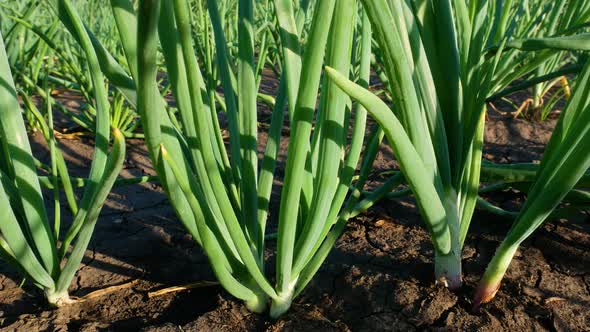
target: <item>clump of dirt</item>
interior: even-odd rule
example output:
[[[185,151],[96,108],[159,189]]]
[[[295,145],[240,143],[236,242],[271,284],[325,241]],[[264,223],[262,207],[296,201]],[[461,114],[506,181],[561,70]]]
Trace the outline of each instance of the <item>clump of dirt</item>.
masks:
[[[240,302],[230,297],[218,286],[208,286],[150,298],[150,292],[170,286],[215,280],[206,257],[179,223],[159,186],[150,183],[114,189],[102,214],[86,256],[70,288],[71,295],[83,296],[95,290],[136,281],[129,286],[107,295],[55,310],[48,308],[42,299],[42,294],[27,283],[20,289],[18,273],[5,265],[0,265],[0,328],[4,331],[347,331],[406,331],[421,330],[444,331],[497,331],[501,330],[582,331],[590,325],[590,220],[587,212],[579,212],[568,218],[548,222],[521,246],[494,301],[477,312],[471,311],[471,295],[499,243],[510,227],[511,220],[477,210],[463,255],[465,287],[455,293],[433,284],[432,245],[411,199],[382,202],[368,212],[351,221],[329,258],[286,316],[275,322],[266,316],[249,313]],[[485,158],[498,162],[534,161],[539,159],[555,122],[541,124],[490,116],[486,132]],[[83,140],[61,140],[73,176],[84,176],[92,156],[91,143]],[[131,139],[123,177],[154,174],[142,143]],[[523,196],[509,190],[492,196],[497,205],[518,207]],[[375,170],[390,169],[395,163],[390,160],[391,149],[383,148]],[[36,151],[42,157],[45,150],[40,137],[35,135]]]

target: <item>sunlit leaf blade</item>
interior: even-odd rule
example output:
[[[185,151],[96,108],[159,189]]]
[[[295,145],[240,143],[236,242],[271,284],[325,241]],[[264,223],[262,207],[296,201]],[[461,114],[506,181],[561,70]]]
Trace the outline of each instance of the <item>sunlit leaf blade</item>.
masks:
[[[58,264],[53,233],[49,224],[40,185],[37,176],[36,166],[33,158],[27,133],[20,109],[13,80],[9,66],[3,39],[0,34],[0,133],[3,163],[6,169],[2,170],[13,180],[21,198],[27,232],[31,237],[33,250],[40,258],[45,269],[51,273],[55,273]]]
[[[444,254],[449,252],[451,244],[450,233],[446,220],[446,213],[432,181],[424,176],[427,172],[423,163],[400,122],[387,106],[377,97],[368,91],[350,81],[336,71],[330,68],[326,68],[327,73],[338,85],[345,92],[364,106],[371,115],[380,125],[383,129],[399,160],[400,166],[417,198],[419,205],[432,236],[435,247],[438,251]]]

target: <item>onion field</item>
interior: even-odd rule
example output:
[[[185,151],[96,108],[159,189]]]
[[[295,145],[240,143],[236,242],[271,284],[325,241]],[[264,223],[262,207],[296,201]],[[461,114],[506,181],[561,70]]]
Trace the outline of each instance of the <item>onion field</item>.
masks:
[[[0,330],[21,331],[427,331],[585,331],[590,329],[590,31],[590,1],[577,0],[0,0]]]

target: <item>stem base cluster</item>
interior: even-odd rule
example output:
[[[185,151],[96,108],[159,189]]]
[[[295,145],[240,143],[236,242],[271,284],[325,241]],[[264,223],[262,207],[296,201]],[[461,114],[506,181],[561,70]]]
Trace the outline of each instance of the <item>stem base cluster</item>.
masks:
[[[54,307],[61,307],[69,305],[75,302],[69,295],[67,291],[61,292],[56,292],[53,290],[46,290],[45,293],[46,298],[49,304]]]

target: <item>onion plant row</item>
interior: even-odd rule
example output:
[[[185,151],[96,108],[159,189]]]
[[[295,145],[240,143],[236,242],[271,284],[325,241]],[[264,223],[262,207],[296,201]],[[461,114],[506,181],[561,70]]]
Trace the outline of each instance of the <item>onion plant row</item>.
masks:
[[[590,140],[590,70],[584,52],[590,51],[590,37],[586,32],[590,15],[590,3],[579,1],[389,0],[256,1],[252,0],[109,0],[112,24],[86,26],[69,0],[23,3],[23,10],[10,12],[10,52],[1,54],[0,129],[0,202],[3,221],[0,225],[0,255],[46,292],[50,303],[68,303],[67,289],[87,247],[101,207],[122,166],[125,151],[124,136],[135,136],[139,123],[160,182],[185,229],[203,249],[220,284],[253,311],[280,317],[313,278],[346,226],[347,221],[389,195],[402,183],[407,182],[433,240],[435,281],[454,289],[462,285],[461,254],[479,197],[481,180],[518,186],[529,195],[526,203],[488,268],[476,295],[475,305],[492,298],[518,246],[542,224],[563,199],[588,201],[587,189]],[[544,84],[567,73],[578,76],[541,165],[497,165],[481,161],[487,102],[535,86],[536,97]],[[54,134],[52,106],[56,106],[74,121],[95,134],[96,150],[88,180],[70,178]],[[12,76],[18,77],[27,121],[43,133],[51,152],[50,176],[38,177]],[[381,143],[385,137],[393,149],[401,169],[371,193],[363,191]],[[84,95],[89,108],[81,116],[59,106],[47,88],[50,84],[75,88]],[[60,237],[60,188],[75,219],[65,235]],[[267,231],[272,220],[278,223],[275,267],[268,267]],[[286,125],[289,138],[284,176],[276,175],[279,152]],[[54,223],[49,223],[40,185],[53,190],[55,208]],[[260,88],[266,69],[280,79],[276,92]],[[369,76],[374,69],[384,86],[378,96],[369,90]],[[49,73],[47,55],[52,53],[67,70]],[[272,109],[268,131],[260,131],[260,109]],[[271,206],[272,189],[282,180],[278,207]],[[77,203],[73,190],[77,181],[86,184],[81,201]],[[45,107],[39,110],[30,97],[36,93],[44,98]],[[49,13],[47,26],[41,26],[32,18]],[[23,34],[36,36],[23,47],[18,42]],[[379,124],[366,133],[368,114]],[[58,36],[67,40],[67,51],[52,40]],[[111,128],[114,146],[108,153]],[[110,34],[93,33],[93,28]]]
[[[510,2],[464,1],[362,1],[371,21],[394,103],[392,109],[375,95],[353,83],[331,68],[327,68],[328,75],[348,94],[363,105],[382,127],[400,163],[401,170],[416,197],[419,208],[430,232],[435,250],[435,272],[437,281],[455,289],[462,285],[461,253],[477,199],[481,171],[483,135],[487,97],[505,89],[516,78],[536,70],[558,51],[587,51],[589,36],[583,33],[543,38],[513,39],[507,33],[511,27],[509,18],[503,16],[510,10]],[[587,83],[583,79],[577,87],[577,94],[564,112],[558,129],[538,173],[528,201],[485,276],[482,288],[485,294],[495,290],[517,247],[548,215],[588,169],[587,152],[588,137],[584,136],[587,123],[582,121],[585,108],[583,93]],[[571,124],[571,118],[581,121],[568,138],[564,136]],[[566,2],[574,9],[588,11],[587,5],[576,2]],[[515,67],[510,60],[522,57],[523,51],[527,60]],[[490,13],[499,13],[490,25]],[[546,163],[556,163],[549,170]]]

